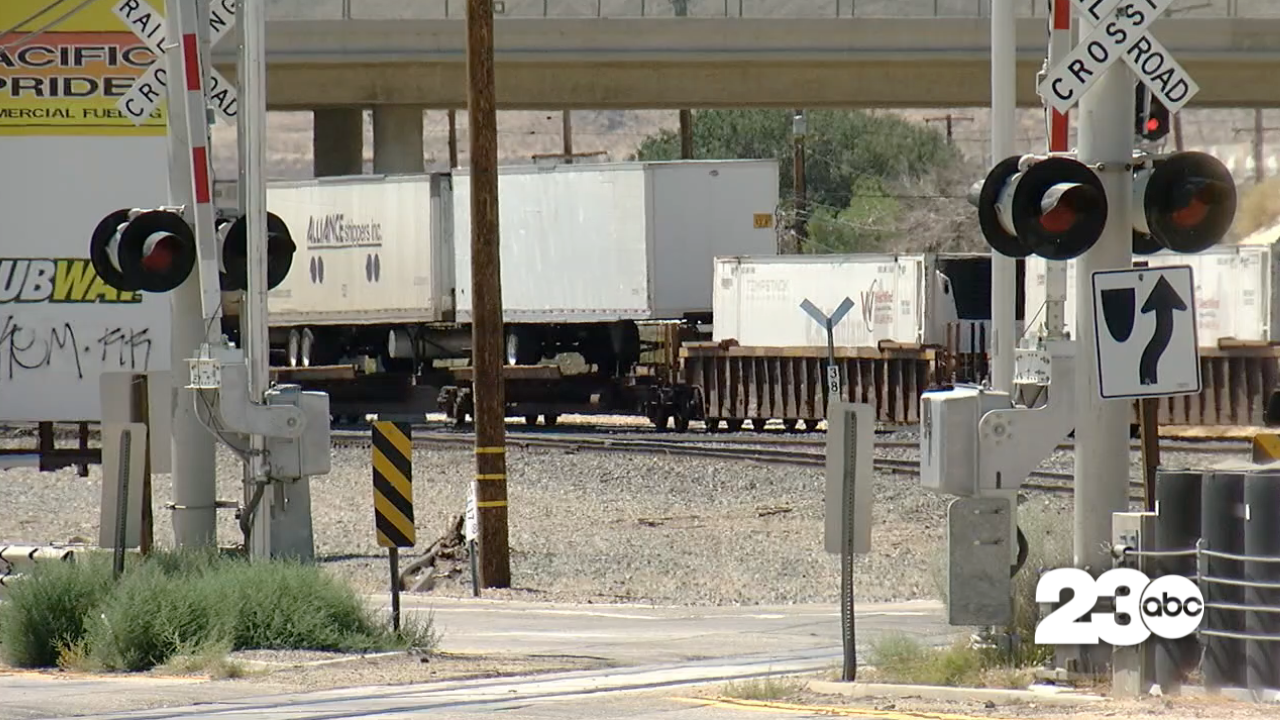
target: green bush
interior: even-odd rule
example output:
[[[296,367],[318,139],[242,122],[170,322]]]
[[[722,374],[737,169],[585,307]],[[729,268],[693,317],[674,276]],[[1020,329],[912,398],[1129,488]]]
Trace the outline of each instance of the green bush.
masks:
[[[365,651],[387,646],[392,640],[350,587],[323,573],[319,568],[290,562],[264,563],[229,562],[223,572],[206,576],[201,584],[203,592],[220,600],[222,614],[228,620],[233,648],[332,650],[337,651]]]
[[[204,595],[200,582],[192,582],[161,562],[144,564],[125,575],[99,609],[97,619],[90,624],[88,646],[91,660],[101,667],[112,670],[141,671],[165,662],[182,648],[197,647],[216,640],[223,630],[223,621],[214,602]]]
[[[31,668],[56,666],[63,651],[78,645],[85,639],[88,621],[94,610],[111,591],[111,565],[109,556],[82,553],[75,562],[40,563],[9,588],[5,602],[0,603],[0,653],[8,664],[16,667]]]
[[[436,640],[430,619],[420,623],[406,617],[399,634],[391,632],[383,619],[370,612],[353,590],[315,566],[283,561],[264,562],[224,557],[209,551],[157,552],[142,561],[131,561],[119,581],[113,583],[109,555],[75,563],[42,564],[12,590],[10,601],[0,606],[0,646],[8,663],[22,667],[52,667],[62,658],[96,667],[132,671],[146,670],[183,655],[215,654],[244,649],[298,649],[354,652],[411,648],[431,650]]]

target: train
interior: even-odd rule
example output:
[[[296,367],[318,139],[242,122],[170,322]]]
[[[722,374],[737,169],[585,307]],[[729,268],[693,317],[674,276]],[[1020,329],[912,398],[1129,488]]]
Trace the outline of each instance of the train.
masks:
[[[826,375],[833,355],[849,400],[871,403],[883,425],[916,425],[920,392],[950,383],[985,379],[990,331],[990,255],[983,253],[780,255],[778,164],[766,160],[559,164],[503,167],[499,172],[501,273],[506,365],[503,370],[508,416],[551,425],[563,414],[633,414],[647,417],[658,429],[734,431],[779,420],[785,429],[815,429],[827,413]],[[298,241],[292,271],[267,297],[275,376],[330,393],[335,422],[349,424],[369,414],[392,416],[443,412],[460,424],[469,422],[473,405],[470,362],[470,187],[466,170],[421,175],[344,177],[268,184],[268,207],[288,224]],[[1160,422],[1187,425],[1260,425],[1267,397],[1279,384],[1276,317],[1280,317],[1277,260],[1269,244],[1217,247],[1193,256],[1164,253],[1135,257],[1136,263],[1193,265],[1204,392],[1160,401]],[[1017,261],[1017,320],[1020,334],[1036,335],[1043,327],[1045,262],[1035,257]],[[806,301],[828,314],[848,297],[854,309],[834,327],[829,349],[826,329],[801,309]],[[234,299],[229,299],[226,332],[236,335]],[[1069,281],[1066,302],[1069,334],[1074,300]]]

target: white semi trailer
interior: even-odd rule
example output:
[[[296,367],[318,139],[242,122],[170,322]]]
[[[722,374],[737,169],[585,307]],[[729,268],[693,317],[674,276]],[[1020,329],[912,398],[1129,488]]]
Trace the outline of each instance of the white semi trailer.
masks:
[[[564,352],[579,352],[587,362],[613,374],[624,374],[640,357],[639,323],[651,321],[707,321],[712,313],[713,258],[720,255],[776,255],[775,213],[778,205],[778,163],[773,160],[615,163],[504,167],[499,172],[500,233],[503,301],[508,364],[529,365]],[[282,351],[282,365],[297,367],[324,365],[361,358],[377,358],[385,370],[408,371],[432,360],[469,357],[472,298],[470,264],[470,179],[466,169],[451,173],[393,176],[354,176],[268,184],[268,208],[287,223],[297,247],[288,277],[269,294],[268,307],[274,345]]]

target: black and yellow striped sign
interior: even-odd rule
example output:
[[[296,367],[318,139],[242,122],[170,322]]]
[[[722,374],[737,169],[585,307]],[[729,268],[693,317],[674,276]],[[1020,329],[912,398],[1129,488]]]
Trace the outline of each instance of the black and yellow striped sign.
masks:
[[[411,430],[408,424],[385,421],[374,421],[372,429],[375,526],[378,544],[382,547],[395,548],[413,547],[415,543],[415,531],[413,507]]]
[[[1280,435],[1272,433],[1260,433],[1253,438],[1253,463],[1266,464],[1273,463],[1280,459]]]

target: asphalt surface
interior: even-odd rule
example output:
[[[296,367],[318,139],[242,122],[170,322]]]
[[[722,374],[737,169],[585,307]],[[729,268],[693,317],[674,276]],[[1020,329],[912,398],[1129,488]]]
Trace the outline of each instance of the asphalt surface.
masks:
[[[713,703],[695,696],[711,694],[724,682],[781,673],[820,672],[837,666],[841,658],[839,610],[829,605],[733,608],[688,608],[553,604],[404,597],[405,613],[431,613],[442,634],[440,650],[457,653],[560,654],[606,659],[625,667],[527,677],[450,681],[426,684],[358,687],[300,693],[265,692],[230,683],[185,680],[22,673],[0,674],[0,720],[72,717],[94,720],[218,719],[329,720],[366,717],[395,720],[427,713],[442,719],[500,712],[509,717],[576,720],[591,718],[694,720],[756,716],[761,710]],[[940,644],[953,635],[935,603],[900,603],[861,607],[857,612],[859,644],[885,631],[903,631]],[[781,711],[780,716],[807,717],[813,713]]]

